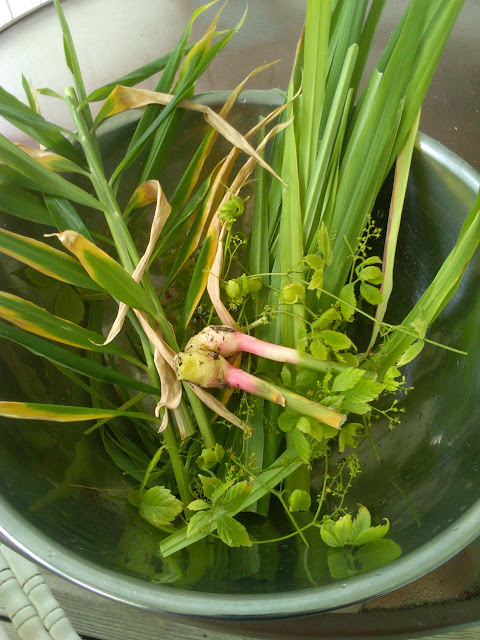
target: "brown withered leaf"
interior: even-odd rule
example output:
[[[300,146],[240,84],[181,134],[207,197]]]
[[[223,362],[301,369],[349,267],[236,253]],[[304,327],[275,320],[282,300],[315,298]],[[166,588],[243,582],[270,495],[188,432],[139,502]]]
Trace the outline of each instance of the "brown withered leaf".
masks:
[[[171,207],[164,194],[160,184],[157,180],[149,180],[138,187],[134,193],[131,200],[135,198],[135,201],[143,203],[138,206],[143,206],[156,200],[157,203],[151,227],[149,241],[146,249],[143,255],[132,274],[132,278],[138,282],[142,279],[159,237],[165,223],[171,211]],[[128,310],[128,306],[124,303],[120,303],[117,315],[115,320],[106,339],[105,344],[111,342],[119,333],[123,325]]]

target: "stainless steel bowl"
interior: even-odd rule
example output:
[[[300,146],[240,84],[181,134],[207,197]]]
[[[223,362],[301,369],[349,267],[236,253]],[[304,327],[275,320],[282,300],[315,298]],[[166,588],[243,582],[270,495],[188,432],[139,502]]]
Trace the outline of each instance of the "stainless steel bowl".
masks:
[[[229,571],[220,577],[211,572],[208,580],[186,587],[167,575],[163,584],[149,582],[147,569],[142,573],[125,564],[118,566],[117,550],[130,543],[153,553],[159,540],[131,519],[123,504],[103,498],[101,493],[69,486],[78,485],[116,490],[125,487],[125,480],[109,461],[96,439],[82,439],[82,427],[63,427],[3,420],[0,441],[0,533],[8,542],[40,564],[86,588],[114,599],[153,610],[212,619],[254,619],[299,615],[329,610],[364,600],[404,585],[449,559],[477,536],[480,529],[478,417],[480,413],[480,381],[478,328],[480,317],[479,279],[480,261],[477,255],[470,267],[464,282],[432,330],[432,338],[470,352],[468,359],[430,346],[407,372],[416,389],[406,398],[407,415],[396,431],[378,430],[378,446],[383,460],[379,464],[368,451],[364,451],[365,469],[353,488],[353,498],[371,506],[374,513],[391,519],[393,539],[402,547],[403,557],[380,569],[339,581],[318,568],[317,584],[306,585],[305,577],[295,572],[299,558],[294,544],[281,549],[283,573],[261,587],[253,574],[239,577],[231,568],[246,560],[229,556]],[[454,239],[480,185],[480,177],[471,167],[433,139],[422,136],[416,149],[402,228],[396,279],[401,284],[389,310],[392,321],[401,319],[407,306],[416,300],[454,244]],[[74,390],[61,386],[54,368],[41,366],[19,349],[1,344],[2,397],[13,397],[14,392],[34,401],[53,396],[75,404]],[[126,118],[105,129],[102,144],[115,154],[130,124]],[[15,264],[3,259],[0,263],[1,285],[19,285]],[[31,28],[54,29],[47,9],[41,10]],[[281,2],[285,15],[298,20],[298,7]],[[18,24],[17,45],[27,38],[29,26]],[[86,4],[72,1],[69,6],[83,16]],[[387,204],[381,196],[375,209],[380,218]],[[107,1],[101,5],[100,18],[113,8]],[[254,110],[261,101],[251,95],[247,104]],[[21,224],[5,219],[1,223],[20,230]],[[275,3],[261,3],[266,16]],[[83,34],[84,53],[91,34]],[[240,105],[242,119],[247,107]]]

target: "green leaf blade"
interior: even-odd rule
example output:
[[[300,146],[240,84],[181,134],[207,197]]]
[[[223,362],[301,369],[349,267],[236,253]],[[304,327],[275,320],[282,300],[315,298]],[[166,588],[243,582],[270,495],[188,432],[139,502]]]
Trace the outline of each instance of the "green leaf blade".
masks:
[[[21,188],[6,183],[0,182],[0,209],[5,212],[16,217],[33,222],[50,226],[54,226],[53,220],[48,210],[40,198]]]
[[[21,402],[0,401],[0,415],[10,418],[28,420],[41,420],[57,422],[79,422],[91,420],[98,420],[107,418],[124,417],[133,417],[155,421],[154,417],[141,413],[117,410],[100,409],[87,407]]]
[[[57,365],[94,379],[132,389],[149,394],[160,395],[160,390],[133,377],[119,373],[113,369],[104,366],[56,345],[35,335],[4,323],[0,321],[0,338],[4,338],[24,347],[33,353],[48,360]]]
[[[63,197],[96,210],[102,210],[102,206],[98,200],[82,189],[71,183],[59,175],[47,169],[18,148],[4,136],[0,134],[0,161],[4,163],[11,168],[22,174],[28,179],[39,185],[44,192]]]
[[[42,337],[87,350],[120,355],[128,357],[127,353],[121,348],[112,344],[104,345],[104,336],[98,333],[84,328],[69,321],[57,317],[43,308],[15,295],[0,291],[0,317],[29,332]]]
[[[64,129],[54,124],[47,121],[30,107],[25,105],[2,87],[0,87],[0,115],[12,124],[42,145],[76,164],[80,167],[85,168],[85,160],[74,145],[64,136]]]
[[[183,510],[183,504],[166,487],[157,485],[149,489],[143,494],[140,509],[140,515],[155,527],[163,527],[170,524]]]
[[[217,528],[218,534],[224,543],[231,547],[245,546],[250,547],[252,543],[249,537],[246,529],[243,524],[237,521],[232,517],[226,514],[221,514],[217,519]]]

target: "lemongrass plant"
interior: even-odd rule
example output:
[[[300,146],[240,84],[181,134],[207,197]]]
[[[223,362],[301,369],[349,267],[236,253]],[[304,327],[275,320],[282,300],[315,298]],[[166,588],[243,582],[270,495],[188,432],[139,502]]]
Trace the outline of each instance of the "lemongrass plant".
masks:
[[[144,519],[164,533],[160,547],[163,558],[213,533],[229,546],[252,545],[251,536],[237,515],[249,510],[264,518],[279,503],[292,530],[282,537],[297,535],[307,544],[306,529],[319,527],[318,538],[330,546],[359,545],[385,535],[389,526],[372,527],[365,506],[354,521],[346,511],[343,498],[360,466],[355,449],[362,440],[372,438],[371,423],[377,402],[405,387],[401,368],[418,355],[428,339],[425,333],[454,292],[479,242],[480,197],[465,221],[455,246],[434,280],[399,326],[383,322],[393,284],[393,266],[405,191],[422,102],[451,29],[461,9],[463,0],[412,0],[370,76],[364,78],[364,67],[385,1],[309,0],[285,101],[243,136],[228,123],[228,116],[248,78],[234,89],[219,113],[193,99],[197,80],[244,22],[218,33],[219,11],[202,38],[189,44],[193,21],[213,3],[196,10],[173,52],[87,95],[73,43],[59,0],[55,0],[73,84],[61,95],[47,89],[34,90],[24,81],[27,105],[0,88],[0,114],[39,144],[40,148],[21,146],[0,137],[0,207],[8,214],[32,221],[32,238],[0,228],[0,251],[62,284],[63,303],[47,310],[12,292],[0,292],[1,335],[53,363],[91,396],[89,406],[79,407],[1,400],[0,415],[21,419],[94,422],[87,432],[99,431],[109,454],[133,482],[129,499]],[[158,179],[181,120],[189,109],[203,114],[210,127],[167,201]],[[96,132],[105,119],[127,110],[144,108],[123,158],[110,176],[106,174]],[[381,234],[371,216],[376,197],[392,167],[396,168],[385,246],[382,255],[371,255],[370,240]],[[73,127],[69,131],[45,120],[39,112],[36,92],[65,102]],[[253,213],[247,241],[235,230],[244,210],[244,187],[254,179]],[[98,305],[111,296],[118,304],[118,314],[106,336],[97,328]],[[125,171],[134,164],[138,167],[138,182],[123,208],[118,199]],[[313,463],[324,466],[323,490],[312,508],[309,473]],[[133,239],[150,204],[155,208],[141,256]],[[207,163],[219,135],[232,145],[228,156],[214,167]],[[103,214],[109,237],[90,226],[77,206]],[[371,336],[363,346],[353,343],[358,318],[370,320]],[[164,274],[161,290],[156,290],[148,273],[155,260]],[[345,482],[328,465],[330,454],[340,451]],[[155,92],[133,86],[160,71]],[[120,417],[132,430],[119,433],[111,420]],[[95,101],[105,101],[94,119],[89,106]],[[391,424],[400,421],[392,397]],[[165,303],[172,294],[180,302],[172,309]],[[131,349],[117,338],[128,331]],[[120,362],[128,362],[132,375],[121,372]],[[307,523],[294,514],[311,510]],[[41,239],[38,229],[51,228]]]

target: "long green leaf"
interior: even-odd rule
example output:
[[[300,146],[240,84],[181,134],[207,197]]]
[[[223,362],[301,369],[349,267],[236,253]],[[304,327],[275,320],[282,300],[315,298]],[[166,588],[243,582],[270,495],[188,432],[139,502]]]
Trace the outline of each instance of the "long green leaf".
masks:
[[[40,198],[20,188],[0,182],[0,210],[20,218],[46,225],[53,226],[54,223],[48,210]]]
[[[55,7],[63,35],[63,39],[65,58],[67,64],[73,76],[77,97],[79,102],[85,101],[87,96],[78,58],[69,27],[59,0],[54,0]],[[84,115],[89,127],[91,127],[93,123],[89,106],[87,104],[80,109]]]
[[[42,186],[43,190],[47,193],[63,197],[78,203],[97,210],[102,210],[102,206],[98,200],[82,189],[74,185],[59,175],[47,169],[18,148],[4,136],[0,134],[0,160],[13,169],[19,172],[35,183]]]
[[[50,246],[40,241],[5,230],[0,228],[0,252],[10,256],[24,263],[53,278],[77,286],[97,290],[102,289],[88,275],[80,264],[69,255]]]
[[[181,211],[176,210],[172,204],[172,212],[167,220],[161,235],[160,240],[153,254],[152,259],[159,255],[163,255],[167,251],[181,241],[188,227],[189,219],[200,205],[208,192],[213,176],[213,171],[203,182]]]
[[[29,190],[38,191],[43,191],[42,185],[35,182],[16,170],[4,164],[0,163],[0,182]]]
[[[279,234],[280,250],[280,269],[284,274],[290,271],[291,275],[282,276],[282,287],[304,280],[302,227],[303,229],[301,206],[295,134],[293,126],[289,126],[285,132],[285,151],[282,177],[288,186],[283,186],[282,201],[282,211]],[[296,349],[299,332],[303,324],[305,309],[301,299],[298,303],[290,306],[288,314],[283,314],[281,319],[282,335],[282,344]]]
[[[141,152],[150,136],[160,125],[176,107],[178,103],[188,95],[198,78],[207,68],[213,59],[219,52],[229,41],[244,22],[246,15],[245,13],[241,20],[234,28],[230,30],[212,46],[208,52],[202,57],[201,64],[197,65],[195,73],[182,81],[177,88],[174,99],[167,105],[137,141],[133,148],[131,148],[122,161],[115,170],[111,178],[112,183],[116,180],[119,175],[131,165]]]
[[[162,297],[176,276],[183,267],[189,258],[194,254],[200,243],[206,220],[204,207],[203,206],[197,214],[193,223],[187,235],[177,253],[173,264],[169,272],[161,291],[160,297]],[[167,240],[171,235],[166,238]]]
[[[82,235],[92,242],[94,242],[88,230],[80,216],[73,205],[69,201],[64,198],[60,198],[50,195],[46,195],[44,198],[45,203],[50,214],[56,226],[59,231],[72,230]]]
[[[94,102],[106,99],[113,89],[118,85],[131,87],[136,85],[165,69],[165,68],[174,52],[173,51],[152,61],[107,84],[100,87],[89,94],[86,99],[86,102]],[[185,48],[185,53],[189,52],[193,45],[191,45]],[[85,105],[81,102],[80,107]]]
[[[436,12],[429,22],[418,53],[413,64],[410,82],[407,88],[405,99],[405,106],[396,142],[392,150],[388,168],[392,165],[414,121],[429,87],[450,33],[456,21],[465,0],[444,0],[438,3]]]
[[[139,412],[122,411],[63,405],[56,405],[36,403],[0,401],[0,415],[5,417],[28,420],[41,420],[59,422],[78,422],[90,420],[98,420],[104,418],[129,417],[147,420],[161,423],[154,416]]]
[[[79,166],[85,168],[85,160],[76,148],[64,135],[65,129],[47,121],[30,107],[24,104],[14,96],[0,86],[0,116],[2,116],[12,124],[32,138],[49,149],[70,160]]]
[[[0,292],[0,317],[25,330],[37,335],[59,342],[84,349],[123,356],[130,357],[123,349],[113,344],[103,345],[105,338],[99,333],[91,331],[54,315],[31,302],[10,293]]]
[[[337,296],[347,277],[351,264],[351,247],[356,248],[358,241],[376,195],[375,187],[382,184],[393,144],[392,133],[398,118],[399,108],[403,105],[405,92],[409,79],[414,58],[419,45],[426,13],[427,4],[425,0],[417,0],[410,5],[404,27],[382,77],[372,105],[364,121],[364,126],[353,149],[351,139],[346,154],[348,161],[343,160],[340,169],[340,177],[335,206],[329,231],[331,236],[335,238],[334,246],[335,264],[326,267],[324,289]],[[329,304],[322,295],[321,304]],[[349,212],[347,217],[345,211]]]
[[[306,192],[311,169],[316,159],[319,134],[319,128],[322,115],[327,67],[328,48],[331,6],[331,0],[325,0],[321,2],[307,2],[306,21],[309,25],[305,33],[304,53],[301,128],[299,142],[299,177],[302,194]]]
[[[373,0],[371,4],[367,18],[364,25],[359,43],[359,53],[357,59],[356,65],[352,80],[352,87],[356,95],[364,72],[365,66],[371,47],[374,35],[375,35],[378,22],[381,16],[386,0]]]
[[[309,251],[313,241],[312,236],[315,236],[320,220],[317,211],[320,195],[324,187],[324,183],[331,157],[342,119],[359,47],[355,44],[348,50],[342,71],[340,75],[329,113],[316,159],[311,173],[311,177],[305,198],[304,211],[304,225],[303,234],[305,245]]]
[[[144,475],[144,470],[138,471],[139,467],[138,462],[133,462],[132,459],[125,450],[115,439],[110,432],[106,430],[106,428],[102,426],[100,429],[100,433],[105,450],[117,467],[125,473],[133,477],[140,483],[142,482]],[[144,466],[147,468],[148,464]]]
[[[268,219],[267,196],[267,173],[265,169],[257,164],[255,172],[256,183],[255,184],[255,194],[250,237],[249,270],[252,275],[269,273]],[[266,286],[258,292],[257,300],[255,304],[255,314],[259,314],[266,303],[268,299]],[[256,337],[265,339],[262,335],[262,330],[266,328],[263,326],[256,331]],[[259,133],[258,142],[260,144],[264,138],[265,132],[263,128]],[[268,284],[268,278],[262,275],[261,280],[264,285]]]
[[[396,160],[394,181],[391,200],[384,248],[383,263],[382,269],[383,273],[383,280],[381,288],[382,301],[377,307],[372,335],[367,352],[368,353],[374,344],[380,330],[380,324],[383,320],[387,309],[390,296],[393,290],[393,276],[397,243],[400,226],[414,147],[417,135],[421,112],[419,111],[417,117]]]
[[[24,90],[27,100],[28,104],[32,110],[36,112],[36,113],[40,113],[37,97],[34,89],[32,85],[22,73],[22,86]]]
[[[48,360],[56,365],[63,367],[96,380],[155,395],[160,395],[160,390],[133,377],[124,375],[111,368],[96,363],[91,360],[81,356],[37,336],[7,324],[0,322],[0,337],[9,340],[26,348],[33,353]]]
[[[146,181],[157,176],[168,156],[168,152],[172,143],[177,129],[184,115],[182,111],[174,110],[169,116],[155,132],[144,161],[139,181]],[[195,19],[218,0],[200,7],[193,13],[155,89],[156,91],[169,93],[183,57],[184,57],[186,48]],[[152,105],[146,109],[137,127],[132,143],[136,142],[136,137],[145,131],[160,109]],[[208,30],[212,33],[204,44],[202,39],[192,48],[192,52],[188,54],[184,64],[180,70],[180,77],[177,87],[183,82],[185,77],[189,72],[189,66],[190,56],[195,55],[195,49],[209,46],[214,30],[214,26]],[[193,96],[194,85],[184,97],[189,98]]]
[[[332,27],[329,47],[328,70],[328,75],[325,93],[324,109],[322,115],[320,130],[322,132],[329,114],[331,106],[336,90],[339,78],[343,68],[346,54],[352,45],[358,43],[360,39],[363,25],[368,4],[368,0],[358,0],[355,2],[343,1],[337,3],[331,22]]]
[[[202,13],[218,0],[213,0],[215,1],[200,7],[194,11],[175,48],[169,56],[169,59],[164,71],[156,85],[154,90],[160,92],[169,93],[174,81],[183,57],[187,53],[189,60],[202,45],[204,37],[198,42],[191,47],[189,53],[187,50],[187,45],[195,19]],[[131,139],[127,153],[128,153],[151,124],[162,107],[154,105],[150,105],[146,107]],[[138,182],[145,182],[148,178],[140,178]]]
[[[480,191],[475,203],[462,226],[456,244],[442,265],[433,281],[400,326],[400,330],[396,330],[377,350],[374,361],[381,372],[396,364],[399,358],[416,339],[415,336],[402,332],[402,328],[412,329],[419,320],[430,325],[438,316],[455,292],[469,262],[480,244]]]
[[[185,330],[206,288],[208,279],[209,271],[213,263],[217,244],[215,236],[207,236],[202,245],[185,299],[184,307],[181,320],[181,328]]]

